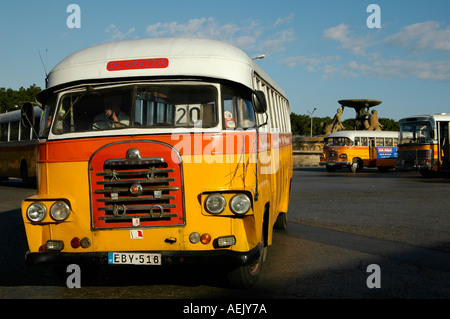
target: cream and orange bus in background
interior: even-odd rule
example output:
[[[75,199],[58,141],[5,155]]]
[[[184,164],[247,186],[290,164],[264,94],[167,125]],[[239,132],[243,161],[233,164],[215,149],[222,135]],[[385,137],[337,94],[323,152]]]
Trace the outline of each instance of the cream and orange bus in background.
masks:
[[[449,133],[450,113],[439,113],[426,115],[412,116],[404,118],[399,121],[400,131],[400,137],[398,150],[399,154],[396,165],[396,170],[401,171],[419,171],[422,175],[427,176],[437,175],[443,173],[447,173],[450,171],[449,142]]]
[[[354,173],[361,170],[365,167],[376,167],[381,170],[387,170],[395,167],[395,163],[397,155],[397,146],[399,133],[394,131],[358,131],[340,131],[332,133],[326,136],[323,151],[321,155],[319,164],[326,167],[329,172],[335,171],[336,169],[348,167]]]
[[[39,144],[37,195],[23,200],[22,210],[29,247],[26,257],[27,264],[77,264],[82,266],[94,263],[108,265],[164,265],[197,263],[206,270],[214,269],[227,275],[235,287],[249,287],[258,280],[267,246],[272,244],[273,227],[286,228],[290,187],[293,167],[289,104],[283,90],[244,52],[229,44],[213,40],[190,38],[154,38],[106,43],[76,52],[61,61],[48,75],[48,86],[37,97],[43,109],[44,119],[40,134],[45,140]]]
[[[0,114],[0,180],[6,180],[10,178],[21,178],[24,185],[36,179],[36,170],[37,148],[38,141],[37,134],[40,118],[43,110],[37,106],[33,107],[31,103],[27,102],[26,106],[31,113],[29,115],[30,123],[23,123],[22,119],[21,110],[16,110],[6,113]]]

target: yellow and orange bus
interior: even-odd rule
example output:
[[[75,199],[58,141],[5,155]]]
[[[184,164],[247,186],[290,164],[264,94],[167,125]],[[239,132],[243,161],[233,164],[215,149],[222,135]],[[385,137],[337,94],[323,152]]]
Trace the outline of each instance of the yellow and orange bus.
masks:
[[[349,168],[354,174],[366,167],[376,167],[381,170],[387,170],[395,167],[395,163],[397,156],[398,132],[388,131],[339,131],[330,134],[325,137],[323,152],[320,157],[319,165],[325,166],[327,170],[331,172],[341,168]]]
[[[21,178],[23,183],[26,184],[36,178],[37,142],[38,144],[37,134],[40,117],[42,113],[42,109],[37,106],[33,107],[28,103],[33,114],[33,117],[30,117],[30,124],[24,125],[20,110],[0,114],[0,180],[5,180],[9,178]]]
[[[242,51],[226,43],[206,39],[186,38],[155,38],[105,43],[76,52],[60,62],[48,75],[48,87],[36,97],[42,106],[46,125],[39,128],[46,141],[39,143],[37,195],[23,200],[22,209],[29,248],[25,258],[28,264],[60,264],[149,265],[157,266],[197,263],[202,267],[215,266],[218,272],[223,270],[235,287],[249,287],[258,280],[267,246],[272,244],[273,227],[286,228],[292,170],[292,139],[289,119],[290,109],[285,93],[259,66]]]
[[[412,116],[404,118],[399,121],[400,128],[399,155],[396,164],[396,170],[401,171],[418,171],[424,176],[430,176],[450,172],[449,141],[449,133],[450,113],[438,113],[440,114]]]

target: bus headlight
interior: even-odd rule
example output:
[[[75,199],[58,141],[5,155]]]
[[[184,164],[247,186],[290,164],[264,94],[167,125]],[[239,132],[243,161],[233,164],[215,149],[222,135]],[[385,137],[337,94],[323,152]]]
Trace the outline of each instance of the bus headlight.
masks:
[[[54,203],[50,209],[50,214],[52,218],[56,221],[63,221],[69,217],[70,211],[68,204],[62,201],[57,201],[59,202]]]
[[[47,212],[47,209],[45,205],[39,202],[35,202],[28,207],[27,212],[27,216],[30,221],[35,222],[39,222],[43,220],[46,216]]]
[[[242,215],[248,212],[251,207],[251,202],[249,198],[249,197],[244,194],[238,194],[234,196],[233,196],[230,202],[230,208],[232,212],[238,215]]]
[[[220,194],[212,194],[207,197],[207,198],[205,202],[205,208],[209,213],[213,214],[217,214],[222,213],[226,206],[226,201],[224,197]]]

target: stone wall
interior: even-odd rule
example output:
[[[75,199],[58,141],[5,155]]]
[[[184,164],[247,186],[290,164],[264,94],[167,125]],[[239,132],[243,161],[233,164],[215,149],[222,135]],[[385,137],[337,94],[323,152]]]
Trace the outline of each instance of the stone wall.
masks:
[[[293,136],[293,159],[294,167],[315,166],[319,166],[320,156],[323,150],[324,138],[323,136],[317,137],[307,137]]]

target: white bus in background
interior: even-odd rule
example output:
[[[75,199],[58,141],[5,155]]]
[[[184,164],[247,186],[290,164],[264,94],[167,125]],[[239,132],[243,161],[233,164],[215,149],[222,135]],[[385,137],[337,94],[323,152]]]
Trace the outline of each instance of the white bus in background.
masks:
[[[438,114],[433,114],[412,116],[400,119],[399,123],[400,127],[399,155],[396,165],[396,170],[403,171],[419,171],[422,175],[427,176],[450,172],[449,138],[450,122],[450,113],[440,113]]]
[[[320,157],[320,165],[325,166],[328,171],[332,172],[340,168],[348,167],[354,173],[363,169],[363,167],[376,167],[381,170],[387,170],[395,167],[395,162],[398,154],[397,149],[398,139],[399,133],[395,131],[361,131],[340,131],[332,133],[325,137],[325,142],[322,155]]]
[[[37,137],[39,122],[42,112],[41,107],[35,106],[33,109],[34,114],[33,127],[29,125],[24,125],[22,119],[20,110],[0,114],[0,179],[4,180],[10,178],[21,178],[25,184],[36,177]]]

